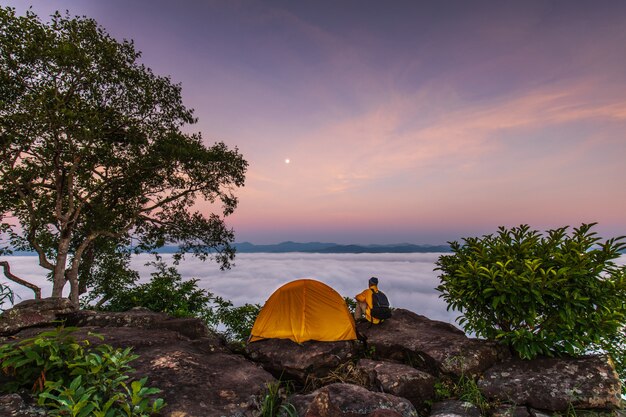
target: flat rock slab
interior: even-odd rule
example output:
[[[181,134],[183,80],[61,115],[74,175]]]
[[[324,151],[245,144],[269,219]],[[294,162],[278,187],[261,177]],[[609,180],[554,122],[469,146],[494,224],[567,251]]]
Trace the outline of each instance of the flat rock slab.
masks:
[[[26,300],[5,311],[0,317],[0,336],[7,336],[12,335],[25,328],[36,327],[44,327],[52,325],[56,321],[58,321],[60,315],[75,312],[75,308],[68,299],[51,297],[38,300]]]
[[[354,341],[322,342],[310,341],[299,344],[287,339],[268,339],[249,343],[246,348],[246,353],[251,360],[261,364],[264,368],[278,377],[289,378],[304,383],[309,375],[320,378],[324,377],[339,366],[351,360],[357,354],[359,347],[358,342]]]
[[[191,347],[177,346],[176,349],[165,350],[158,348],[141,352],[140,358],[133,362],[138,375],[149,375],[149,385],[162,389],[161,396],[167,404],[161,415],[167,417],[177,417],[181,416],[194,417],[243,416],[255,417],[259,415],[259,405],[267,389],[267,384],[277,382],[269,373],[240,356],[221,353],[206,355]]]
[[[446,374],[458,377],[462,375],[478,375],[498,361],[510,356],[509,351],[494,342],[468,338],[462,331],[450,324],[433,320],[404,309],[394,309],[392,318],[385,320],[382,324],[371,326],[366,323],[357,324],[357,330],[365,339],[368,349],[373,349],[374,353],[377,358],[408,363],[427,372],[434,374]]]
[[[209,336],[211,332],[208,328],[200,319],[194,318],[173,318],[164,313],[158,313],[150,311],[146,309],[133,309],[126,312],[107,312],[87,310],[82,310],[59,315],[65,321],[67,326],[74,326],[83,327],[87,326],[106,327],[127,327],[160,330],[158,329],[165,329],[174,330],[192,339],[200,338]]]
[[[116,346],[133,346],[133,352],[140,356],[130,364],[136,369],[136,375],[148,376],[148,385],[156,387],[163,391],[158,395],[168,404],[160,414],[164,417],[180,417],[258,416],[258,404],[266,392],[267,384],[275,382],[275,378],[259,366],[238,355],[229,354],[216,340],[209,338],[190,339],[172,330],[165,329],[159,330],[108,327],[96,329],[105,337],[104,342]]]
[[[365,375],[369,389],[375,391],[380,391],[408,399],[418,411],[425,410],[426,402],[433,399],[435,394],[434,386],[436,381],[435,377],[427,373],[406,365],[382,361],[376,361],[368,359],[360,359],[357,364],[357,369]]]
[[[335,383],[326,386],[306,395],[292,395],[287,401],[294,406],[299,417],[417,417],[417,413],[414,407],[408,400],[389,394],[372,392],[361,386],[350,384]]]
[[[529,406],[537,409],[557,411],[564,411],[571,407],[585,409],[614,409],[620,407],[621,385],[616,373],[605,356],[590,356],[582,358],[540,358],[532,360],[511,360],[500,363],[487,370],[478,385],[482,393],[487,397],[494,400]]]

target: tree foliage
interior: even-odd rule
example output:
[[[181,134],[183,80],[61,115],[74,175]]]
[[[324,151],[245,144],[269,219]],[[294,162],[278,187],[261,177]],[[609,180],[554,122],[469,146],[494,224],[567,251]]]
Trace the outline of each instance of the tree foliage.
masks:
[[[441,256],[437,262],[441,283],[437,288],[448,304],[448,308],[462,312],[460,323],[465,330],[486,338],[499,340],[509,345],[523,358],[531,358],[541,354],[577,354],[607,344],[602,341],[615,339],[626,322],[626,266],[617,266],[614,261],[626,246],[622,237],[602,241],[591,229],[595,224],[584,224],[569,234],[567,227],[550,230],[544,235],[524,225],[510,229],[500,227],[498,233],[477,238],[465,238],[463,244],[451,242],[453,254]]]
[[[197,287],[197,279],[193,279],[184,281],[174,266],[168,266],[162,262],[150,263],[155,269],[149,282],[112,289],[108,288],[110,293],[91,291],[88,297],[94,299],[99,296],[105,296],[108,302],[101,304],[102,309],[110,311],[126,311],[135,307],[143,307],[156,312],[163,312],[175,317],[198,317],[208,322],[212,321],[213,313],[209,306],[213,298],[211,293]]]
[[[76,303],[81,289],[79,273],[85,286],[101,252],[110,256],[132,239],[136,250],[151,250],[172,242],[180,245],[181,253],[190,252],[203,258],[213,257],[226,269],[233,258],[233,232],[225,226],[223,217],[232,213],[238,203],[233,190],[243,185],[247,163],[238,152],[221,143],[206,147],[200,134],[186,134],[182,128],[196,121],[191,110],[183,106],[180,85],[173,84],[168,77],[158,76],[139,62],[140,55],[130,41],[118,42],[92,19],[55,14],[47,24],[31,12],[19,17],[12,8],[0,8],[0,228],[9,235],[11,248],[37,251],[40,265],[49,270],[53,280],[53,296],[61,296],[66,281],[70,283],[72,300]],[[201,200],[222,213],[206,215],[192,209]]]

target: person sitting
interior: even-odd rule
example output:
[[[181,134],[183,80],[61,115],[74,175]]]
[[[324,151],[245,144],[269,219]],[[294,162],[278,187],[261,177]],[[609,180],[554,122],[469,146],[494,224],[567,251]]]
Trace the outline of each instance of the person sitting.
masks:
[[[368,288],[363,291],[359,294],[355,296],[356,306],[354,314],[355,320],[359,321],[358,320],[365,316],[365,319],[373,324],[378,324],[382,321],[374,317],[372,317],[371,312],[373,305],[373,294],[378,292],[378,278],[374,277],[371,277],[368,282]]]

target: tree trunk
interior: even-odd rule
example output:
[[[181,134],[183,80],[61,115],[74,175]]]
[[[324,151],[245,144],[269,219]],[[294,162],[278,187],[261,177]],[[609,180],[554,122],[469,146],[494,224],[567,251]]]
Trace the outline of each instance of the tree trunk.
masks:
[[[59,243],[58,251],[56,259],[56,264],[54,268],[53,275],[53,282],[52,297],[62,298],[62,294],[66,281],[65,271],[70,242],[70,238],[62,237]]]
[[[69,280],[70,286],[70,300],[77,309],[79,306],[79,293],[78,272],[78,268],[71,268],[68,272],[67,277],[68,282]]]
[[[66,278],[70,283],[70,299],[73,305],[77,308],[79,307],[79,295],[87,291],[81,291],[81,284],[78,277],[81,263],[83,260],[83,255],[86,249],[91,256],[91,258],[87,260],[93,263],[93,255],[92,244],[93,240],[98,236],[93,234],[86,237],[84,241],[79,246],[74,254],[70,264],[70,268],[66,272]]]
[[[70,300],[75,307],[79,308],[79,297],[80,293],[79,290],[78,271],[79,273],[80,258],[76,258],[81,254],[74,254],[74,256],[70,263],[70,268],[67,269],[65,276],[67,281],[70,285]]]
[[[87,277],[91,275],[91,272],[93,267],[95,254],[93,245],[89,245],[85,251],[82,257],[81,264],[81,268],[84,273],[80,275],[78,287],[79,295],[87,292]]]

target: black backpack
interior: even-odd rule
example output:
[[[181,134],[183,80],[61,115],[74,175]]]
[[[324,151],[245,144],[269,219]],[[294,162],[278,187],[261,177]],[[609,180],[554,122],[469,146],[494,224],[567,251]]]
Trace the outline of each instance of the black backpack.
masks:
[[[372,302],[373,306],[370,312],[371,317],[381,320],[387,319],[391,317],[391,311],[388,299],[385,294],[381,291],[375,292],[372,288]]]

